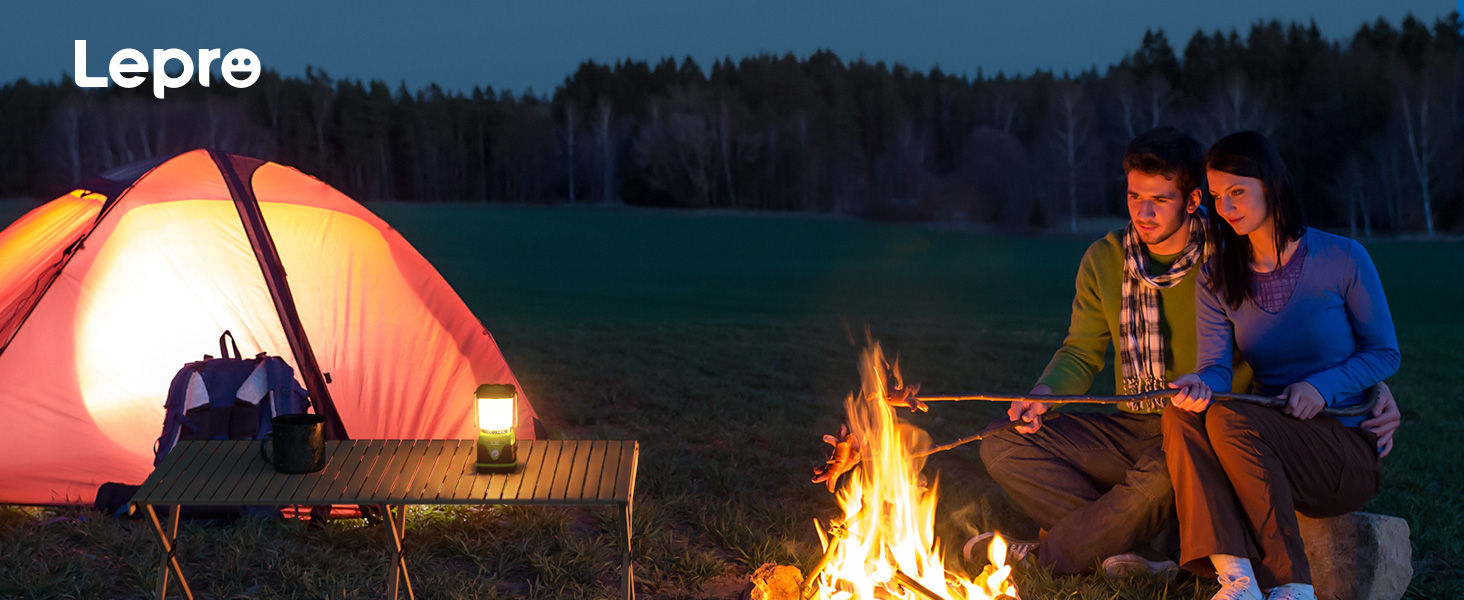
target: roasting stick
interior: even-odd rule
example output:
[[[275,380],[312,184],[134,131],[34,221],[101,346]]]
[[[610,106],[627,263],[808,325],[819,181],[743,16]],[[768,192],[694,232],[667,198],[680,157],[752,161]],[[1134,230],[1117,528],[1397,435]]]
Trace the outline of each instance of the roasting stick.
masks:
[[[912,399],[917,402],[949,402],[972,401],[1005,402],[1021,401],[1026,402],[1040,402],[1058,404],[1114,404],[1137,401],[1169,398],[1178,394],[1180,390],[1157,390],[1140,394],[1103,396],[1091,395],[1010,395],[976,394],[938,396],[917,396]],[[1282,408],[1287,405],[1287,401],[1272,397],[1248,394],[1224,393],[1215,393],[1211,395],[1214,400],[1244,402],[1274,408]],[[1369,388],[1369,401],[1357,407],[1341,408],[1326,408],[1319,414],[1327,416],[1360,416],[1372,410],[1377,400],[1377,388]]]
[[[976,394],[971,395],[918,397],[913,399],[919,402],[964,401],[1008,402],[1012,401],[1095,404],[1113,404],[1123,402],[1171,397],[1179,390],[1161,390],[1142,394],[1125,396],[1021,395],[998,395]],[[1024,423],[1020,421],[1004,423],[999,421],[976,434],[912,453],[912,457],[924,457],[982,439],[998,431]],[[1245,402],[1275,408],[1286,407],[1286,401],[1271,397],[1246,394],[1214,393],[1211,397],[1216,400]],[[1358,416],[1370,413],[1378,401],[1378,389],[1374,387],[1368,390],[1367,402],[1360,406],[1340,409],[1327,407],[1319,414],[1327,416]],[[1048,414],[1049,419],[1062,413]]]
[[[997,421],[976,434],[958,439],[951,442],[930,447],[924,450],[911,453],[912,458],[920,458],[929,456],[936,453],[952,449],[968,443],[978,441],[996,432],[1012,428],[1025,422],[1019,421]],[[1058,416],[1059,413],[1050,416]]]

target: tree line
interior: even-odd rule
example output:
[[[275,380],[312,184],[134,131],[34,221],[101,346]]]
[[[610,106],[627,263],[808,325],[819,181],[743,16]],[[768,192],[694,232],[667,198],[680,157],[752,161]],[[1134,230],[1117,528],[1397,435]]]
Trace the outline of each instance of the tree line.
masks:
[[[0,196],[53,196],[107,168],[155,155],[208,147],[279,161],[309,173],[357,198],[439,202],[619,203],[646,206],[839,213],[888,220],[946,221],[1076,231],[1083,220],[1125,216],[1124,182],[1118,161],[1129,138],[1150,127],[1168,124],[1188,131],[1207,144],[1232,131],[1255,128],[1275,139],[1297,180],[1310,223],[1369,236],[1375,233],[1435,235],[1464,227],[1464,113],[1459,102],[1464,73],[1459,15],[1454,13],[1431,24],[1409,16],[1396,26],[1382,19],[1362,26],[1348,39],[1327,41],[1313,24],[1258,22],[1246,32],[1197,32],[1178,50],[1163,31],[1147,31],[1136,50],[1100,72],[956,75],[838,57],[830,51],[717,60],[706,69],[692,60],[585,62],[549,95],[477,87],[468,93],[335,77],[312,66],[300,78],[267,71],[250,89],[189,85],[160,102],[141,88],[77,89],[66,75],[57,82],[15,81],[0,87]]]

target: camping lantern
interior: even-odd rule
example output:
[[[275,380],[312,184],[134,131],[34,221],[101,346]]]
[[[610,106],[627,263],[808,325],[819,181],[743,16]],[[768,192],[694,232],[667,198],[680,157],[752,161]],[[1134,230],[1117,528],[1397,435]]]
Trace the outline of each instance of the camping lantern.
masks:
[[[514,431],[516,416],[517,393],[514,384],[483,384],[478,387],[475,393],[478,432],[477,453],[477,470],[481,473],[494,473],[511,472],[516,465],[516,445]]]

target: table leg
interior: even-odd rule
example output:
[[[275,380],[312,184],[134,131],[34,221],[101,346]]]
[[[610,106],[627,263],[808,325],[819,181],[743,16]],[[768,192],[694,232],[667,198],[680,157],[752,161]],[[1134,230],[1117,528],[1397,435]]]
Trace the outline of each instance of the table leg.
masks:
[[[403,539],[405,528],[405,505],[397,505],[396,515],[393,514],[391,505],[381,505],[384,521],[391,535],[392,544],[391,549],[392,554],[388,577],[388,591],[390,599],[395,600],[399,597],[401,583],[405,585],[408,600],[414,600],[414,595],[404,556]]]
[[[159,538],[161,553],[161,559],[159,569],[159,577],[156,589],[158,600],[164,600],[166,595],[168,576],[170,571],[176,576],[183,595],[187,600],[193,600],[193,595],[179,564],[175,556],[175,542],[180,519],[181,505],[176,504],[171,507],[170,522],[169,527],[171,531],[165,531],[152,504],[144,504],[144,509],[149,521]]]
[[[622,587],[623,597],[627,600],[634,600],[634,585],[633,568],[631,556],[632,522],[632,504],[628,501],[624,504],[623,523],[622,554],[623,568]]]

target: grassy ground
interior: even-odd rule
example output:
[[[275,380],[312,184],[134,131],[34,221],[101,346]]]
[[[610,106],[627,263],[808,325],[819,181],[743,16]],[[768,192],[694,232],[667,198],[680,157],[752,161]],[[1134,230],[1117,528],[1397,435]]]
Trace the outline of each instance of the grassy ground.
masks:
[[[819,437],[838,428],[844,395],[858,385],[855,358],[866,329],[900,357],[907,376],[933,391],[1025,391],[1062,339],[1078,259],[1089,240],[978,235],[822,218],[551,208],[381,204],[371,206],[426,254],[492,332],[555,436],[637,438],[643,445],[637,502],[635,554],[640,595],[654,597],[727,597],[739,590],[747,572],[768,561],[809,567],[819,554],[811,519],[832,516],[835,502],[807,477],[825,452]],[[1464,282],[1446,273],[1464,260],[1464,245],[1382,242],[1368,245],[1385,280],[1405,359],[1392,383],[1405,413],[1398,449],[1384,461],[1384,488],[1368,509],[1409,519],[1417,572],[1410,595],[1432,599],[1463,596],[1460,512],[1464,504],[1464,476],[1455,457],[1464,447],[1460,415],[1449,408],[1462,395],[1464,319],[1455,312]],[[611,596],[618,588],[612,515],[595,510],[493,509],[416,510],[409,517],[411,563],[423,598]],[[384,586],[384,531],[348,521],[313,529],[294,522],[246,521],[228,526],[187,524],[181,537],[184,566],[203,597],[337,598],[378,597]],[[0,597],[144,597],[155,576],[154,546],[139,522],[115,522],[83,510],[0,508]],[[936,456],[928,468],[941,471],[941,534],[954,547],[969,531],[999,528],[1018,536],[1032,535],[1032,525],[991,485],[972,446]],[[1018,579],[1025,598],[1208,598],[1212,586],[1195,580],[1115,580],[1026,572]],[[951,406],[911,418],[940,441],[958,437],[999,414],[1000,406]],[[0,220],[18,216],[18,204],[0,202]],[[1099,375],[1099,390],[1111,389],[1111,374]]]

